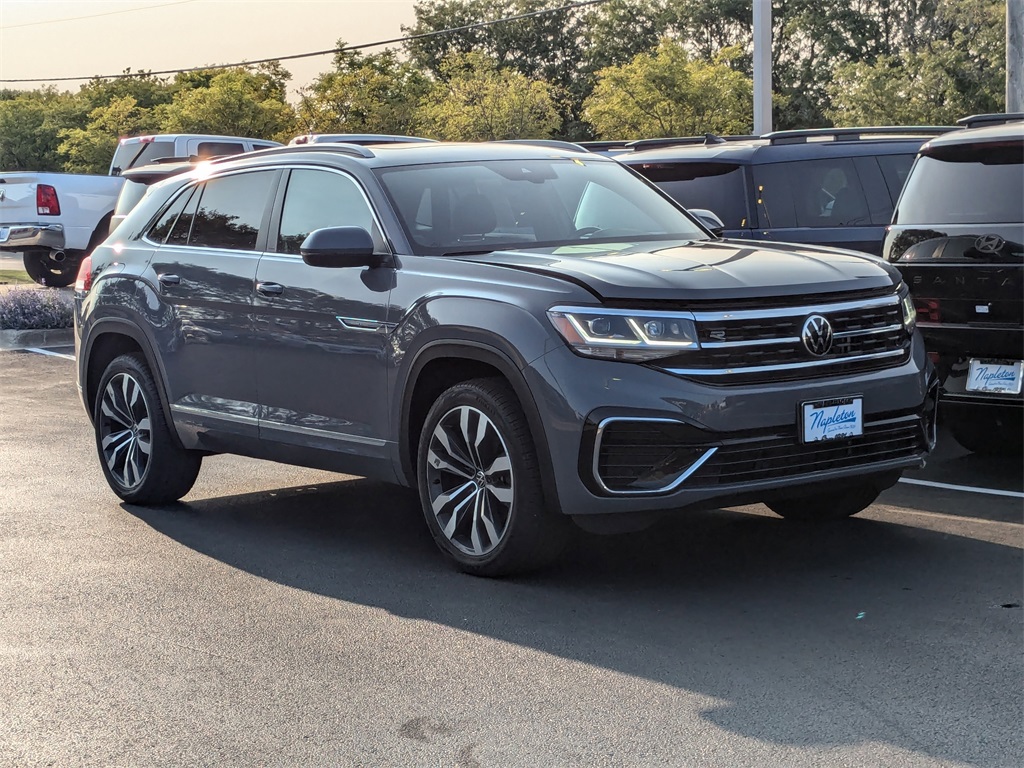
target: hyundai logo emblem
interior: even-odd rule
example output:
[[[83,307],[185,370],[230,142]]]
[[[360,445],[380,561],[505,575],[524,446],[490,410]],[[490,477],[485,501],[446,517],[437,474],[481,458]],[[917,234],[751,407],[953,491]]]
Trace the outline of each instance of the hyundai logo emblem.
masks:
[[[808,351],[815,356],[823,356],[831,350],[833,343],[833,330],[831,325],[825,317],[818,315],[812,315],[805,320],[801,332],[801,340]]]
[[[1005,243],[1004,239],[997,235],[984,235],[977,238],[975,242],[975,249],[982,253],[993,254],[1001,251]]]

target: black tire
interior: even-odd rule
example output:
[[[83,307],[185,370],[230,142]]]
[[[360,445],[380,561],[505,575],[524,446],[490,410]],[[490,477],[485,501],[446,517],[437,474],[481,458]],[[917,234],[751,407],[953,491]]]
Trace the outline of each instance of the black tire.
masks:
[[[1013,411],[987,408],[983,411],[974,409],[945,416],[944,421],[955,440],[963,447],[972,452],[989,456],[1020,455],[1024,450],[1024,422],[1020,408]]]
[[[765,502],[770,509],[781,517],[791,520],[806,521],[830,521],[848,518],[859,513],[873,504],[883,489],[875,485],[868,484],[834,492],[773,499]]]
[[[101,378],[94,405],[95,438],[101,466],[110,487],[125,502],[141,505],[156,505],[174,502],[187,494],[194,484],[201,466],[201,455],[181,448],[166,421],[157,388],[146,364],[137,355],[125,354],[116,358],[108,365]]]
[[[55,252],[40,250],[30,250],[23,253],[23,262],[26,273],[36,282],[43,286],[62,288],[72,285],[76,280],[80,263],[80,256],[75,253],[66,253],[62,261],[55,261],[52,257]]]
[[[477,379],[457,384],[442,393],[428,412],[419,440],[417,455],[417,477],[424,517],[436,544],[462,571],[479,576],[505,576],[538,569],[552,562],[563,549],[569,529],[569,520],[547,508],[543,495],[537,454],[523,410],[511,388],[500,379]]]

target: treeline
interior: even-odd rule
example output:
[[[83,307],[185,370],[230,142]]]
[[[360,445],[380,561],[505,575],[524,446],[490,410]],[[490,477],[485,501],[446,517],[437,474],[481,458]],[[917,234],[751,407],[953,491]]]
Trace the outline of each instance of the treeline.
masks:
[[[291,104],[287,98],[290,75],[280,64],[185,73],[163,79],[141,72],[122,79],[93,80],[74,93],[53,88],[0,91],[0,169],[105,172],[119,136],[161,132],[218,133],[284,140],[300,133],[399,133],[457,140],[551,137],[572,140],[750,132],[752,125],[752,24],[750,0],[611,0],[603,4],[413,40],[399,49],[370,54],[343,52]],[[776,0],[773,9],[773,110],[776,129],[837,125],[946,124],[965,114],[1002,110],[1005,66],[1005,0]],[[415,23],[403,33],[418,35],[565,5],[564,0],[422,0],[415,6]]]

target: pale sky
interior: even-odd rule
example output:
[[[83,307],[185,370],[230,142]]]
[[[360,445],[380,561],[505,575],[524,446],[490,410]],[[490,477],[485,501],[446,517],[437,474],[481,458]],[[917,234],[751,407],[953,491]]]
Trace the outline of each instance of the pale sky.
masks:
[[[351,45],[401,37],[401,24],[412,25],[414,0],[0,0],[0,79],[67,77],[118,74],[129,66],[133,71],[171,69],[252,60],[333,48],[340,37]],[[330,68],[330,55],[282,62],[293,77],[289,85],[293,92]],[[0,83],[0,88],[32,89],[44,83]],[[53,83],[58,89],[76,91],[83,81]]]

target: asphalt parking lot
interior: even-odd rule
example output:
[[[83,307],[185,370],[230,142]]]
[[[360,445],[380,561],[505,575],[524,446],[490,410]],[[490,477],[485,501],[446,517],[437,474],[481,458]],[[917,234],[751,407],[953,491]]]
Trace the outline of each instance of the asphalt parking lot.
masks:
[[[902,482],[860,518],[822,527],[783,522],[759,507],[686,514],[643,534],[614,537],[579,536],[558,567],[527,579],[488,582],[452,572],[436,553],[411,493],[365,480],[232,457],[208,458],[195,490],[180,504],[152,510],[120,504],[105,485],[73,380],[72,349],[0,353],[0,713],[0,765],[766,766],[1019,766],[1024,708],[1022,649],[1022,471],[1019,459],[995,461],[965,454],[947,439],[914,481],[980,488],[989,493]]]

